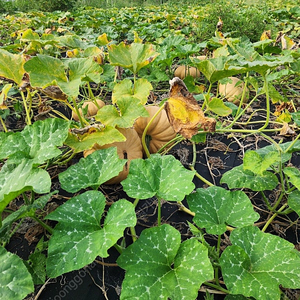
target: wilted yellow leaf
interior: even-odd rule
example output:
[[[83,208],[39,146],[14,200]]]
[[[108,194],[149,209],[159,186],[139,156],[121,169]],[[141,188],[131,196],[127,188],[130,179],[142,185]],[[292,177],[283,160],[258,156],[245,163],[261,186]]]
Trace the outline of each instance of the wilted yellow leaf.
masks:
[[[282,50],[290,49],[289,50],[294,48],[296,45],[296,43],[290,38],[284,34],[281,36],[281,40]]]
[[[199,128],[202,128],[203,130],[212,132],[215,131],[216,120],[212,118],[205,117],[203,112],[195,99],[192,94],[188,91],[186,86],[180,78],[176,77],[170,81],[170,97],[165,105],[165,109],[167,113],[170,122],[175,132],[180,133],[184,137],[190,139],[194,135],[198,133]]]
[[[261,41],[271,39],[271,30],[267,30],[263,32],[260,38]]]
[[[283,122],[283,126],[280,131],[279,135],[284,135],[282,136],[290,135],[294,135],[295,133],[295,131],[291,129],[289,125],[287,124],[289,123]]]

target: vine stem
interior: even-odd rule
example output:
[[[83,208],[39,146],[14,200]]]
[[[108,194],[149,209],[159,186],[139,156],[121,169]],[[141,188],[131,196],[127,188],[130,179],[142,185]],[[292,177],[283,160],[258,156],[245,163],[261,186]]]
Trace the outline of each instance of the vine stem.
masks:
[[[195,176],[201,180],[203,182],[209,186],[214,186],[214,184],[213,184],[207,180],[195,170],[196,156],[196,146],[195,142],[191,141],[192,142],[193,152],[193,158],[192,162],[189,167],[190,167],[191,170],[195,172]]]
[[[0,115],[0,121],[2,125],[5,132],[7,133],[8,131],[6,126],[4,122],[2,117]]]
[[[27,121],[26,120],[27,125],[31,125],[31,121],[29,112],[26,101],[25,97],[24,92],[21,91],[21,94],[23,102],[24,107],[26,114],[26,119]],[[29,91],[26,92],[30,93]]]
[[[203,284],[213,288],[217,290],[221,291],[227,294],[229,294],[229,291],[225,289],[218,285],[210,283],[211,282],[204,282]]]
[[[204,101],[202,106],[201,108],[204,112],[205,106],[207,106],[207,98],[209,99],[210,92],[212,88],[212,83],[210,83],[208,90],[204,97]]]
[[[86,122],[82,117],[82,116],[79,111],[78,106],[76,102],[75,98],[72,97],[71,99],[76,113],[78,117],[82,128],[84,128],[85,124],[85,123],[90,124]]]
[[[145,142],[146,136],[148,129],[152,123],[153,121],[157,116],[164,108],[164,105],[162,105],[156,113],[155,113],[146,126],[143,132],[141,141],[142,141],[143,148],[148,159],[150,157],[150,153],[146,144],[146,140]]]
[[[157,197],[158,201],[158,212],[157,210],[158,214],[157,221],[159,227],[161,224],[161,198],[159,197]]]
[[[257,130],[259,131],[263,131],[268,126],[270,119],[270,102],[269,95],[268,84],[267,80],[266,75],[263,75],[264,85],[266,97],[266,121],[264,125],[259,129]]]
[[[293,146],[300,137],[300,133],[291,143],[287,149],[286,148],[285,153],[287,153]]]
[[[53,234],[53,229],[45,223],[38,218],[39,217],[33,216],[33,219],[36,221],[51,234]]]
[[[285,209],[285,207],[289,204],[285,203],[278,211],[279,212],[274,213],[270,219],[268,220],[264,226],[261,231],[264,232],[265,232],[265,231],[274,219],[277,217],[278,213],[279,213]]]

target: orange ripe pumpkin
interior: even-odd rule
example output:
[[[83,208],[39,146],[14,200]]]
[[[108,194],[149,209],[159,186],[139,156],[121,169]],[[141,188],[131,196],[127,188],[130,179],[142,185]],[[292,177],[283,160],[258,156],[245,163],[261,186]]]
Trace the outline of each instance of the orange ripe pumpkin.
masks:
[[[128,160],[123,169],[118,175],[106,182],[106,184],[117,184],[126,178],[129,172],[130,162],[132,159],[141,158],[143,157],[142,145],[139,137],[136,131],[132,128],[121,128],[117,129],[126,137],[126,140],[122,142],[117,142],[109,144],[102,146],[95,144],[92,149],[84,151],[84,157],[92,153],[97,150],[101,149],[105,149],[111,147],[117,147],[117,151],[119,158]]]
[[[80,115],[82,116],[82,109],[83,107],[84,109],[87,105],[88,107],[87,115],[88,117],[95,116],[97,114],[98,110],[98,108],[93,101],[87,101],[83,103],[82,108],[81,108],[79,108]],[[96,101],[98,104],[101,109],[105,104],[102,100],[98,99]],[[75,121],[79,121],[79,119],[78,115],[74,112],[72,112],[72,117]]]
[[[147,131],[147,135],[150,140],[148,147],[150,153],[155,153],[163,146],[175,137],[176,133],[171,125],[169,121],[165,110],[163,109],[156,117],[150,125]],[[142,117],[138,118],[135,122],[134,127],[139,136],[142,137],[145,128],[151,119],[159,109],[159,106],[146,106],[146,110],[149,112],[149,117]]]

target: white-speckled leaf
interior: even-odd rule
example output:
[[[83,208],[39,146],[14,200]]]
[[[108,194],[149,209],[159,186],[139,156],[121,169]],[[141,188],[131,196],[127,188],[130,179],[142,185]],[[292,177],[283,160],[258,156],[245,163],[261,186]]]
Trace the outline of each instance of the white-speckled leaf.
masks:
[[[32,161],[24,160],[18,165],[6,163],[0,171],[0,214],[9,203],[9,202],[22,193],[26,191],[30,191],[32,190],[40,194],[48,193],[50,191],[51,183],[51,179],[49,175],[45,170],[38,168],[32,168]]]
[[[288,176],[291,183],[299,190],[300,190],[300,170],[298,168],[294,167],[287,167],[283,169],[283,172]]]
[[[98,191],[88,191],[69,200],[47,216],[47,219],[55,220],[59,222],[54,229],[53,234],[49,242],[49,248],[47,262],[47,273],[49,277],[56,277],[64,273],[79,269],[92,262],[97,256],[106,257],[108,256],[107,250],[112,247],[123,234],[126,227],[136,226],[136,217],[133,204],[126,200],[122,199],[114,203],[110,208],[105,219],[104,224],[100,224],[106,201],[104,195]]]
[[[222,235],[226,230],[226,224],[235,227],[240,227],[250,225],[259,219],[259,214],[254,211],[250,200],[244,192],[240,191],[228,191],[220,187],[213,186],[206,189],[199,188],[193,193],[187,196],[187,200],[190,208],[195,214],[193,221],[201,228],[205,228],[208,233]]]
[[[276,187],[278,183],[278,179],[275,174],[268,171],[264,171],[262,175],[254,174],[252,171],[243,169],[243,165],[240,165],[226,172],[222,177],[220,181],[221,184],[226,183],[230,189],[237,188],[248,188],[254,191],[272,190]]]
[[[25,298],[28,294],[34,291],[34,287],[31,275],[20,258],[16,255],[9,252],[4,248],[0,246],[0,258],[1,262],[0,267],[0,299],[8,299],[21,300]]]
[[[292,191],[288,196],[288,204],[291,209],[293,209],[300,217],[300,191],[298,190],[294,190],[296,191]]]
[[[116,147],[112,147],[110,148],[98,150],[89,155],[85,158],[81,158],[77,164],[71,166],[65,171],[59,174],[59,180],[63,189],[69,192],[73,193],[85,188],[89,187],[98,188],[102,184],[117,175],[121,172],[126,161],[125,159],[120,159],[117,153]]]
[[[294,245],[283,239],[277,236],[261,232],[257,227],[251,226],[235,229],[231,234],[230,239],[233,245],[226,248],[222,254],[220,260],[221,268],[224,280],[228,290],[233,294],[241,294],[247,297],[252,297],[258,300],[280,300],[280,292],[279,285],[285,288],[289,288],[293,289],[300,288],[300,258],[294,249]]]
[[[180,234],[176,229],[169,225],[164,225],[144,230],[138,240],[124,250],[116,262],[126,271],[125,278],[122,285],[121,300],[130,299],[141,300],[139,299],[155,300],[159,299],[184,300],[196,299],[198,294],[198,290],[203,282],[213,278],[213,269],[208,256],[208,249],[196,240],[198,239],[189,239],[182,243]]]
[[[69,122],[58,118],[50,118],[42,121],[38,121],[31,125],[26,126],[23,131],[10,134],[7,138],[5,144],[0,144],[0,159],[8,157],[10,162],[18,164],[24,160],[24,159],[31,160],[33,164],[37,164],[38,165],[43,163],[47,160],[56,156],[60,155],[61,151],[56,147],[62,146],[68,135]]]
[[[132,160],[130,166],[129,175],[122,183],[124,190],[130,197],[134,198],[145,199],[150,198],[156,195],[161,198],[168,201],[179,201],[183,200],[185,196],[193,191],[194,185],[192,181],[194,176],[194,172],[185,169],[180,162],[170,155],[162,156],[158,154],[153,154],[149,158],[144,160],[140,159]]]

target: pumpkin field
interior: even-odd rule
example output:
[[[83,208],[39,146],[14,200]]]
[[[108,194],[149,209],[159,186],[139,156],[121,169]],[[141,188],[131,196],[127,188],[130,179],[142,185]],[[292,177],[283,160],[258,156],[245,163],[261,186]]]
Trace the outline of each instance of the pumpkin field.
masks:
[[[163,4],[104,9],[85,6],[68,11],[3,13],[0,18],[0,257],[0,298],[14,300],[107,299],[224,300],[295,300],[300,299],[300,115],[300,8],[298,1],[220,1],[167,2]]]

